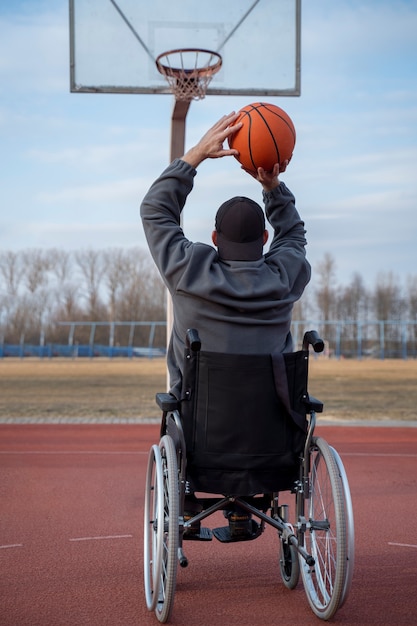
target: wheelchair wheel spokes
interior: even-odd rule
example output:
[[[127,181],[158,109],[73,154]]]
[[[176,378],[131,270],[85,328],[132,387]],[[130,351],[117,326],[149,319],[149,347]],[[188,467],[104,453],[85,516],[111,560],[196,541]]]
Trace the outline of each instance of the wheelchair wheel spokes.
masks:
[[[305,550],[314,557],[315,563],[313,567],[309,566],[304,559],[300,558],[301,571],[305,588],[310,605],[317,616],[326,620],[330,619],[338,609],[343,599],[347,572],[347,548],[344,497],[342,482],[337,463],[331,449],[323,439],[318,438],[313,441],[311,453],[310,496],[307,504],[306,515],[308,524],[304,536]]]
[[[175,446],[171,437],[163,436],[159,445],[162,462],[163,498],[163,532],[161,550],[161,557],[160,580],[155,611],[157,617],[160,622],[166,622],[170,617],[173,605],[176,585],[176,578],[178,558],[179,528],[178,524],[179,506],[178,479],[178,471]]]
[[[145,595],[147,607],[150,611],[154,610],[159,597],[159,587],[161,578],[162,562],[163,534],[163,526],[160,522],[163,518],[163,505],[164,501],[163,490],[163,475],[161,454],[158,446],[153,445],[149,453],[146,479],[144,516],[144,579]]]

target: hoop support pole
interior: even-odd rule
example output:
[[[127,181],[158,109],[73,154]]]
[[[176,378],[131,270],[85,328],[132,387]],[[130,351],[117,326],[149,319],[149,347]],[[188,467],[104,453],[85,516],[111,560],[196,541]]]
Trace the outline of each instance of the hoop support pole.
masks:
[[[180,157],[184,154],[185,146],[185,123],[190,104],[190,101],[185,101],[175,100],[175,103],[171,120],[171,153],[170,158],[171,162],[176,158]]]
[[[171,120],[171,145],[170,162],[184,155],[185,149],[185,138],[186,118],[191,102],[192,101],[184,101],[175,99],[174,107]],[[166,344],[168,349],[173,323],[173,311],[172,298],[167,290],[167,299],[166,303],[167,307]],[[167,388],[169,391],[169,374],[167,371]]]

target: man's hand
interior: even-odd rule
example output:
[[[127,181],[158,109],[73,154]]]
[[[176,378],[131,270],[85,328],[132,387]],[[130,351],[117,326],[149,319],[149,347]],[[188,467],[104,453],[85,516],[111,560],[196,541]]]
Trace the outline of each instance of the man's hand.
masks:
[[[260,167],[258,168],[257,172],[252,172],[248,170],[244,170],[248,173],[261,183],[263,188],[266,192],[270,191],[279,186],[279,174],[285,172],[289,162],[290,161],[286,160],[280,165],[276,163],[271,171],[267,171]]]
[[[240,114],[233,112],[224,116],[210,129],[206,133],[196,145],[192,148],[181,158],[195,168],[204,160],[208,158],[220,158],[226,156],[238,156],[238,151],[234,149],[225,149],[223,145],[226,139],[240,129],[242,125],[240,122],[234,125],[233,124]]]

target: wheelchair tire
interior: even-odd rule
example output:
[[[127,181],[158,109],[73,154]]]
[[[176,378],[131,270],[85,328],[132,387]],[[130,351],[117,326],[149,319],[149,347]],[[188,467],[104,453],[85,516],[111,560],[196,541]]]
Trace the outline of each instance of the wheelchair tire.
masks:
[[[344,489],[337,461],[330,447],[324,439],[313,437],[310,452],[310,492],[305,508],[305,515],[307,522],[307,528],[303,535],[304,548],[315,560],[314,566],[308,565],[303,557],[299,557],[302,577],[308,601],[314,613],[323,620],[329,620],[336,612],[346,596],[346,584],[348,564],[345,499]]]
[[[169,620],[172,611],[175,593],[178,558],[179,530],[179,504],[177,459],[175,446],[171,437],[166,435],[161,438],[159,448],[153,445],[148,465],[148,471],[145,508],[144,556],[145,578],[145,593],[148,610],[154,610],[159,621],[163,623]]]
[[[163,524],[159,524],[159,520],[163,519],[163,514],[164,510],[163,506],[164,498],[163,494],[162,461],[160,450],[157,445],[153,445],[149,453],[146,479],[144,513],[144,583],[146,604],[149,611],[155,610],[159,595],[159,589],[161,577],[162,565],[163,534],[164,530]]]
[[[298,585],[300,570],[298,554],[297,550],[293,546],[281,539],[280,540],[280,561],[279,559],[281,576],[284,584],[287,588],[292,590]]]
[[[351,586],[354,568],[355,550],[355,540],[354,521],[352,501],[349,484],[342,460],[336,450],[331,447],[332,453],[335,458],[342,481],[345,508],[346,524],[347,556],[347,568],[344,588],[340,602],[339,609],[344,604],[349,594]]]

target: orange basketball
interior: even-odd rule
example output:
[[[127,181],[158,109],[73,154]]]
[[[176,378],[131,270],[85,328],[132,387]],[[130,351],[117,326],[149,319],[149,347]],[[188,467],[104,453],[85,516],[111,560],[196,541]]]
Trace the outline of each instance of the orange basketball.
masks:
[[[238,150],[240,154],[236,158],[247,171],[256,172],[259,166],[270,172],[274,165],[291,159],[295,145],[296,133],[292,120],[284,110],[273,104],[259,102],[248,105],[241,109],[239,117],[235,123],[242,122],[243,127],[228,139],[229,147]]]

